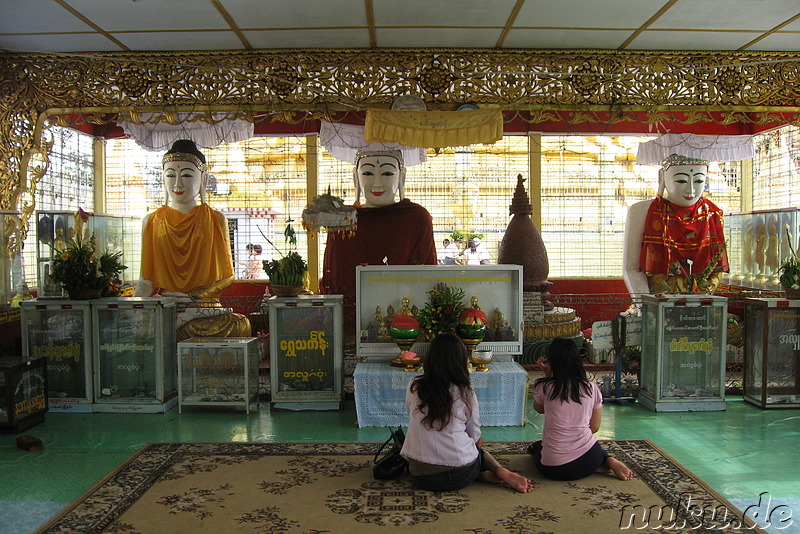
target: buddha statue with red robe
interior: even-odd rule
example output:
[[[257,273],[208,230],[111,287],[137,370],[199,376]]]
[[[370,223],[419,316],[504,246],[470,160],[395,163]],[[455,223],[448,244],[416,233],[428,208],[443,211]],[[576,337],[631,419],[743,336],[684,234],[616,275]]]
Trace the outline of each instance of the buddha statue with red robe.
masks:
[[[703,196],[707,186],[708,162],[674,154],[665,159],[660,175],[660,194],[654,199],[635,203],[629,210],[626,222],[623,255],[623,277],[631,295],[635,297],[649,293],[668,293],[689,292],[712,293],[719,284],[721,272],[729,272],[723,227],[723,211]]]
[[[355,268],[359,265],[437,265],[437,257],[431,214],[422,206],[404,198],[405,171],[402,152],[398,150],[360,151],[356,155],[354,175],[356,191],[357,225],[354,234],[340,233],[329,233],[324,256],[322,278],[319,291],[324,294],[340,294],[344,295],[345,319],[345,336],[355,334],[353,321],[355,304],[356,283]],[[364,196],[364,204],[359,203],[362,191]]]

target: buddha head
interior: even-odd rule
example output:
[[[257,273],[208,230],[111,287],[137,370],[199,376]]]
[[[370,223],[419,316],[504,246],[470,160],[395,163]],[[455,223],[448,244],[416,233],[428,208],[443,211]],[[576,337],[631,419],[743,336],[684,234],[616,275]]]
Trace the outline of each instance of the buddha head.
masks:
[[[674,204],[684,207],[689,207],[698,202],[707,188],[708,179],[707,175],[708,169],[708,162],[706,161],[677,154],[672,154],[664,161],[661,171],[661,182],[659,190],[659,194],[667,193],[666,198]]]
[[[398,150],[382,150],[378,151],[359,151],[356,156],[354,175],[357,201],[363,192],[365,198],[364,207],[380,207],[390,205],[404,199],[405,168],[403,164],[402,152]]]
[[[205,201],[205,189],[207,178],[205,157],[199,150],[194,142],[190,140],[176,140],[170,149],[164,155],[162,161],[164,182],[167,198],[167,203],[176,209],[191,208]]]

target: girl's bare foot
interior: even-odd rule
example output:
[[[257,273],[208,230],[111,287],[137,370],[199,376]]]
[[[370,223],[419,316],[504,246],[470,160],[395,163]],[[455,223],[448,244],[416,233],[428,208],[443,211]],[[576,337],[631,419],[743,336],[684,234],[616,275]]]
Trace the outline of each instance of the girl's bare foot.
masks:
[[[633,472],[622,462],[609,456],[606,461],[597,471],[603,473],[613,473],[619,479],[625,481],[632,480],[633,476]]]
[[[499,468],[496,472],[488,471],[481,472],[481,477],[484,481],[493,483],[504,484],[514,489],[519,492],[526,493],[533,491],[533,485],[532,481],[523,476],[513,472],[505,468]]]

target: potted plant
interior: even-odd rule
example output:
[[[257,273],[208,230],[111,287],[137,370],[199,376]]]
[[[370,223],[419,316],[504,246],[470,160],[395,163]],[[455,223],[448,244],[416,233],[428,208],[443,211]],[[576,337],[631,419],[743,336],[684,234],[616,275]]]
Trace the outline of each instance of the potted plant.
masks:
[[[261,231],[262,235],[267,241],[281,256],[278,260],[264,260],[262,264],[271,284],[275,295],[281,297],[296,296],[303,290],[308,269],[307,263],[295,250],[283,255],[269,238]],[[295,232],[291,224],[293,220],[289,218],[284,233],[285,240],[293,249],[297,242]]]
[[[54,258],[50,277],[65,289],[71,299],[82,300],[118,295],[121,273],[128,267],[122,264],[122,253],[106,251],[98,253],[95,236],[84,237],[82,229],[84,222],[88,221],[88,216],[80,209],[75,217],[76,223],[76,230],[75,237],[68,240],[63,249],[54,249]]]
[[[786,292],[787,298],[794,299],[800,298],[800,258],[798,258],[797,252],[792,245],[792,238],[789,225],[785,225],[785,230],[791,254],[784,259],[779,269],[779,281],[785,292]]]
[[[277,296],[297,296],[303,288],[306,274],[308,268],[306,262],[298,253],[293,251],[282,257],[276,260],[263,260],[263,266],[264,270],[268,276],[274,291]]]

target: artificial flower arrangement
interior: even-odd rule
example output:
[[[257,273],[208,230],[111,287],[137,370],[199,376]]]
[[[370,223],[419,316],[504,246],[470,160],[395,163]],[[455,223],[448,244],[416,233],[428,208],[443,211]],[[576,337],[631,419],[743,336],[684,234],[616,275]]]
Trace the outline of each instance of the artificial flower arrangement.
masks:
[[[96,241],[94,234],[88,236],[84,235],[83,226],[89,219],[88,215],[80,208],[75,215],[75,236],[67,241],[63,249],[54,249],[54,257],[50,277],[64,288],[72,299],[81,299],[105,297],[118,295],[121,282],[120,274],[128,267],[122,264],[122,252],[111,252],[107,250],[98,253]]]
[[[800,258],[798,258],[797,252],[792,245],[792,238],[789,225],[785,225],[785,231],[791,254],[784,259],[779,269],[779,281],[782,287],[788,292],[800,292]]]
[[[459,322],[459,316],[466,308],[463,302],[465,293],[463,289],[451,287],[441,281],[428,291],[429,298],[424,308],[419,311],[417,317],[426,339],[430,340],[439,334],[455,332],[457,326]]]
[[[692,260],[687,260],[689,267],[688,273],[678,261],[674,262],[670,267],[670,274],[674,276],[685,276],[687,291],[691,293],[709,293],[713,292],[715,285],[711,279],[727,247],[727,243],[723,243],[712,257],[703,270],[696,274],[692,270]],[[668,287],[666,292],[670,292]]]

